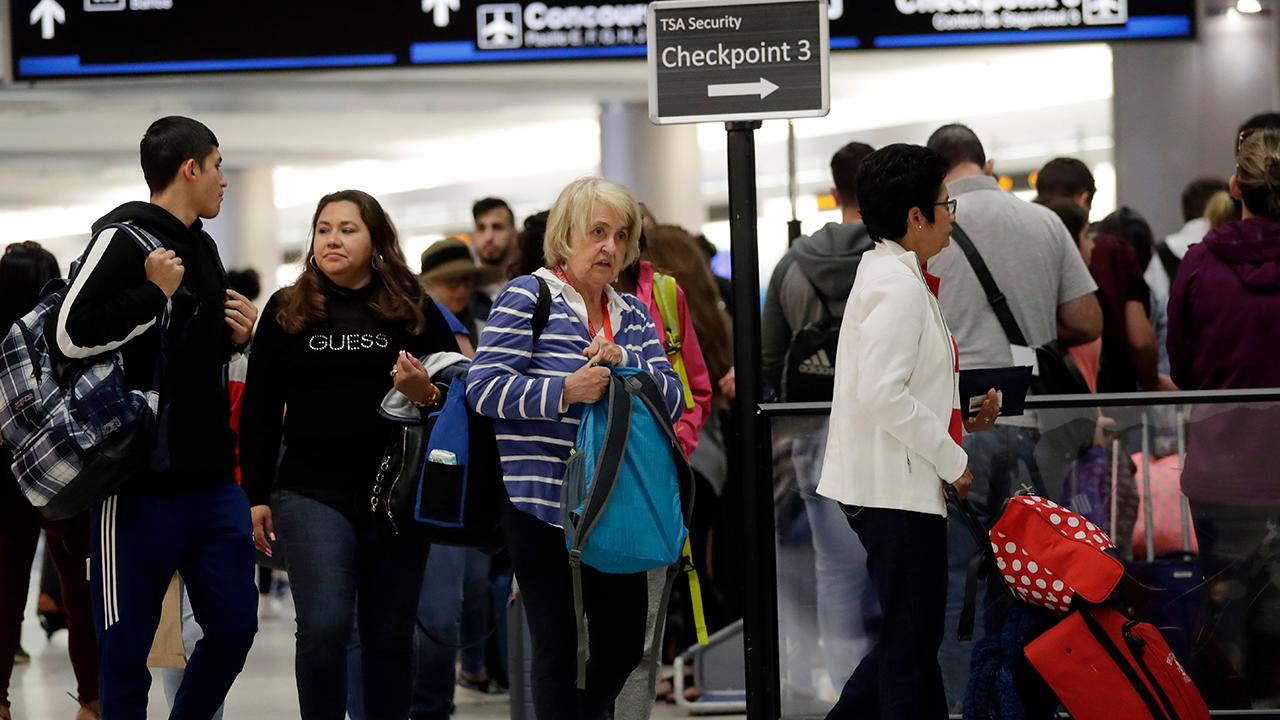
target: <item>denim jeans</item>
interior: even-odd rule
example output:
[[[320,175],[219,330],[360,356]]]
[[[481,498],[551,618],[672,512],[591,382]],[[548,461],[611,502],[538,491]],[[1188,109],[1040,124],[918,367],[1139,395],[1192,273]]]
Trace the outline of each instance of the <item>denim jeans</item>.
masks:
[[[842,688],[855,667],[869,649],[872,641],[866,626],[866,617],[876,611],[867,571],[867,555],[857,535],[850,532],[845,516],[837,502],[816,494],[827,442],[827,428],[825,424],[819,431],[797,437],[792,444],[792,456],[799,490],[812,535],[816,582],[817,622],[825,666],[835,689]]]
[[[371,720],[402,720],[408,716],[412,687],[413,625],[428,547],[425,542],[398,537],[383,523],[372,517],[351,515],[305,495],[281,490],[273,495],[275,530],[283,547],[297,616],[296,676],[302,720],[343,720],[347,703],[348,653],[353,624],[358,620],[366,719]]]
[[[484,653],[490,609],[488,570],[488,556],[476,549],[438,546],[433,548],[426,562],[426,572],[418,604],[418,624],[414,630],[417,667],[410,718],[414,720],[448,720],[454,695],[456,662],[461,655],[463,672],[473,675],[485,674]],[[465,620],[469,616],[473,617],[471,628]]]
[[[975,481],[969,495],[969,503],[989,528],[1005,499],[1023,486],[1044,487],[1035,453],[1041,435],[1037,429],[1002,425],[998,425],[987,431],[964,436],[963,443]],[[949,707],[956,712],[962,707],[969,677],[970,654],[974,645],[982,636],[982,623],[977,623],[972,643],[960,643],[955,637],[963,602],[963,593],[969,561],[978,551],[975,540],[961,522],[948,522],[947,534],[948,558],[948,577],[946,627],[940,654]],[[980,582],[978,590],[978,600],[984,603],[985,589]]]

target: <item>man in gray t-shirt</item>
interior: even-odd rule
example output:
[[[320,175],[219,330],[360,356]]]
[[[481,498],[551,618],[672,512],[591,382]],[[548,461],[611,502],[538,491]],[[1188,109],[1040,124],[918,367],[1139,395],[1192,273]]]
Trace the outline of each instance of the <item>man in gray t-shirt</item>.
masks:
[[[927,144],[946,159],[950,169],[946,181],[950,197],[957,199],[956,224],[965,230],[982,256],[1028,342],[1034,347],[1058,339],[1069,345],[1085,343],[1101,336],[1102,313],[1094,293],[1097,288],[1062,221],[1050,210],[1021,200],[1001,189],[993,177],[981,143],[968,127],[950,124],[937,130]],[[963,251],[953,243],[929,261],[929,271],[941,279],[939,298],[942,312],[958,343],[961,369],[1004,367],[1024,363],[1024,357],[1015,360],[1011,345]],[[993,430],[963,438],[975,479],[969,502],[990,521],[1010,494],[1026,483],[1041,492],[1056,495],[1054,488],[1046,488],[1035,453],[1041,437],[1034,414],[1002,419]],[[968,676],[968,647],[954,642],[967,563],[977,549],[962,529],[952,528],[949,537],[948,630],[941,654],[949,700],[954,709],[965,692]]]
[[[952,125],[935,132],[928,145],[945,156],[952,168],[946,180],[950,196],[957,199],[956,223],[968,233],[1004,295],[1029,344],[1035,347],[1060,338],[1067,346],[1091,341],[1101,334],[1101,311],[1094,293],[1098,289],[1061,220],[1047,208],[1029,203],[1003,191],[987,171],[985,154],[976,136],[965,126]],[[959,344],[961,369],[1005,367],[1015,364],[1009,341],[963,251],[953,243],[929,262],[929,271],[941,278],[940,303],[943,313]],[[1001,422],[1017,424],[1014,417]]]

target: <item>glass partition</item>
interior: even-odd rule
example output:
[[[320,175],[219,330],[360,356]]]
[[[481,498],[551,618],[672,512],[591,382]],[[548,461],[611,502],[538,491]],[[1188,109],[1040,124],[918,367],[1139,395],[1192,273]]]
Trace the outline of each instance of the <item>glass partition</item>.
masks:
[[[1280,392],[1252,392],[1034,398],[1025,417],[1004,419],[994,430],[964,437],[975,481],[970,502],[989,527],[1011,494],[1034,492],[1070,507],[1110,533],[1126,566],[1125,601],[1160,629],[1214,711],[1267,711],[1280,705],[1280,431]],[[839,504],[816,494],[826,442],[829,406],[815,404],[764,406],[772,432],[782,718],[821,718],[831,708],[848,676],[875,643],[881,626],[875,593],[868,580],[863,549]],[[947,627],[940,658],[951,712],[958,715],[964,706],[972,650],[982,640],[985,608],[980,602],[974,641],[960,644],[955,635],[968,560],[976,554],[976,542],[954,516],[948,524],[949,569]]]

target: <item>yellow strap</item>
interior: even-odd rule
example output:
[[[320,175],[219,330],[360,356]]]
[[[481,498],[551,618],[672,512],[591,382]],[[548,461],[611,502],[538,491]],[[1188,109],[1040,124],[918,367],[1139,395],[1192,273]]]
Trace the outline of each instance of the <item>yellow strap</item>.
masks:
[[[670,361],[681,380],[684,394],[686,409],[693,410],[695,404],[682,354],[682,326],[678,314],[677,284],[675,278],[659,273],[654,273],[654,294],[664,326],[666,351]]]
[[[703,647],[709,644],[709,638],[705,618],[699,580],[693,561],[690,540],[686,538],[682,555],[684,569],[688,582],[694,622],[696,630],[697,643]]]

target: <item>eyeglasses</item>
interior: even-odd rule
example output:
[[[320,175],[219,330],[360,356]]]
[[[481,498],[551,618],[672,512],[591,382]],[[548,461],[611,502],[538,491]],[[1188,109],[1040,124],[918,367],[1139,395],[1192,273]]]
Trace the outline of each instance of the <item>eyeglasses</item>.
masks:
[[[958,202],[957,198],[949,198],[948,200],[936,202],[933,204],[936,206],[945,206],[950,214],[953,215],[956,213]]]

